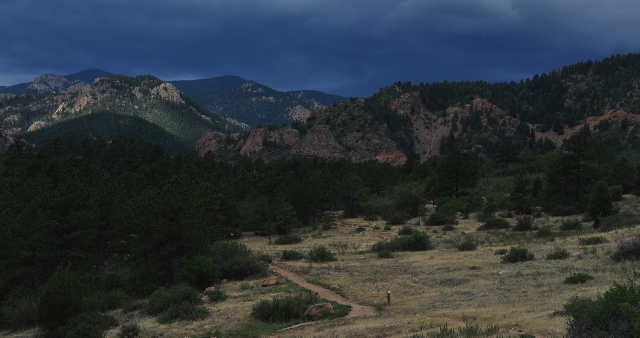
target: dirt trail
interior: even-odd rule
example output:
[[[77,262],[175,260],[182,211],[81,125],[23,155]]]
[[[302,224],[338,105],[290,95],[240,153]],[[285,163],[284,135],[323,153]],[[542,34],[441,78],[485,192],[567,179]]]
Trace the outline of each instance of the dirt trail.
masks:
[[[295,283],[314,292],[317,292],[320,298],[324,298],[328,300],[335,301],[342,304],[349,305],[352,307],[346,318],[355,317],[373,316],[378,314],[376,310],[373,307],[369,306],[360,305],[341,296],[332,291],[317,285],[311,284],[309,283],[302,277],[293,272],[281,268],[275,265],[271,265],[269,270],[272,270],[279,275],[283,276]]]

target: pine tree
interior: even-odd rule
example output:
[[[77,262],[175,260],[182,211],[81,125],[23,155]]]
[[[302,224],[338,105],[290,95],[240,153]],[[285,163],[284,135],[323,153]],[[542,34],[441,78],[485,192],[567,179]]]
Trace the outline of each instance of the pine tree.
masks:
[[[606,217],[612,213],[613,209],[611,198],[608,191],[608,187],[605,182],[599,181],[595,186],[592,191],[590,200],[588,213],[590,217],[594,218],[594,227],[598,228],[602,217]]]
[[[67,324],[71,318],[82,312],[82,297],[80,281],[76,275],[71,269],[70,264],[65,267],[59,266],[54,274],[48,281],[43,291],[38,300],[36,316],[37,324],[49,332],[53,332]]]

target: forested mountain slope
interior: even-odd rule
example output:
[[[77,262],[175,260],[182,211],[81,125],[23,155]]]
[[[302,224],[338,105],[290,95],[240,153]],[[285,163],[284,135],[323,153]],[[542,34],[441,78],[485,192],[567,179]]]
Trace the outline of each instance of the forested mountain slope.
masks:
[[[259,83],[234,76],[224,76],[208,79],[181,81],[171,81],[171,83],[194,99],[199,104],[215,113],[238,120],[252,127],[274,125],[290,124],[296,121],[306,121],[313,109],[322,108],[336,102],[343,101],[345,97],[325,93],[318,91],[304,90],[284,92],[275,90]]]
[[[569,136],[586,124],[593,133],[607,144],[628,149],[640,148],[638,121],[640,123],[640,54],[630,54],[623,56],[618,55],[599,61],[589,61],[568,66],[518,82],[492,83],[482,82],[451,82],[411,84],[399,82],[381,89],[372,98],[352,99],[321,109],[315,109],[306,123],[293,123],[293,130],[272,128],[255,130],[232,145],[239,153],[267,159],[286,154],[322,155],[328,152],[330,158],[349,158],[353,160],[375,159],[399,150],[406,156],[424,161],[433,156],[446,154],[458,149],[469,151],[479,157],[494,156],[503,144],[512,144],[523,152],[547,151],[562,145]],[[201,146],[197,150],[202,153],[221,148],[219,143],[214,147]],[[213,135],[206,135],[199,144],[203,144]],[[321,153],[310,149],[324,149]]]
[[[92,85],[85,85],[80,91],[61,93],[53,92],[45,95],[21,94],[0,94],[0,127],[11,135],[28,133],[97,112],[109,112],[139,118],[144,120],[165,130],[169,135],[192,147],[196,140],[203,134],[210,131],[235,132],[247,127],[234,120],[213,114],[200,106],[172,85],[151,76],[141,76],[134,78],[117,75],[97,79]],[[94,138],[98,133],[93,130],[103,128],[98,124],[84,123],[87,132],[78,134],[79,138]],[[123,127],[122,132],[126,135],[127,129]]]

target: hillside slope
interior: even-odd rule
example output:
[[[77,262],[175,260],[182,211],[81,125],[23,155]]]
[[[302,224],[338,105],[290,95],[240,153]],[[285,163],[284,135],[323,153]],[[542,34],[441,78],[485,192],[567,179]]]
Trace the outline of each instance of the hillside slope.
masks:
[[[177,81],[170,82],[191,97],[202,106],[217,114],[235,119],[247,124],[252,127],[274,125],[290,124],[296,121],[306,121],[313,109],[325,107],[335,102],[340,102],[346,98],[313,90],[304,90],[285,92],[278,91],[261,84],[235,76],[225,76],[209,79]]]
[[[247,127],[234,120],[221,117],[206,110],[169,83],[164,82],[152,76],[141,76],[133,78],[115,75],[97,79],[93,84],[84,86],[78,91],[40,95],[23,94],[19,95],[7,94],[0,94],[0,125],[8,134],[13,135],[31,132],[96,112],[104,111],[141,118],[163,129],[186,144],[193,145],[202,134],[210,131],[237,132]]]
[[[518,82],[501,83],[473,82],[446,82],[414,85],[400,82],[382,89],[371,97],[364,99],[352,99],[313,111],[306,123],[294,123],[293,127],[299,138],[305,140],[303,146],[298,146],[298,141],[282,136],[296,134],[291,130],[271,128],[254,130],[231,146],[238,153],[268,160],[276,156],[299,154],[357,160],[368,160],[386,158],[383,154],[402,152],[405,156],[424,161],[433,156],[445,154],[460,148],[481,157],[492,157],[507,140],[514,143],[521,153],[545,151],[561,146],[565,139],[585,125],[607,145],[631,149],[640,148],[640,54],[629,54],[624,56],[617,55],[600,61],[589,61],[568,66]],[[217,151],[221,146],[206,148],[206,135],[199,144],[198,152]]]

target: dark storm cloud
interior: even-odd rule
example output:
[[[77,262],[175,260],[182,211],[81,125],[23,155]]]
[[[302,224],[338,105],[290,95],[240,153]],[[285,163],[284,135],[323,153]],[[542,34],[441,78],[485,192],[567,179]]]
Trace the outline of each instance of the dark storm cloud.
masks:
[[[492,81],[519,80],[575,62],[602,58],[618,53],[640,52],[639,19],[640,3],[636,1],[556,0],[379,0],[226,0],[82,1],[66,0],[56,1],[0,1],[0,84],[6,85],[28,81],[44,73],[67,74],[91,67],[128,75],[152,74],[167,80],[212,77],[231,74],[254,80],[281,90],[316,89],[345,95],[366,96],[396,81],[428,82],[447,80],[481,80]]]

